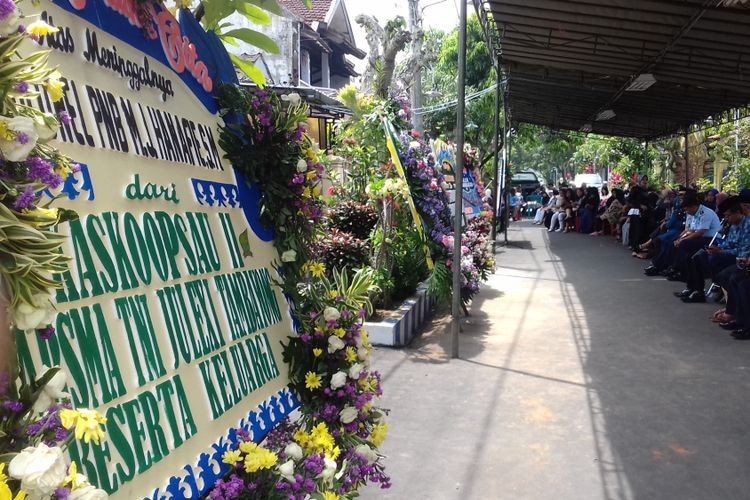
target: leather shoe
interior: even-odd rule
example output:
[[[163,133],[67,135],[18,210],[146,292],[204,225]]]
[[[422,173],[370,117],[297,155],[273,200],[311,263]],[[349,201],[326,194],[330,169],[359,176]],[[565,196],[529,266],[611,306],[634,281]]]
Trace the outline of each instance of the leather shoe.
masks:
[[[677,272],[678,273],[674,273],[667,276],[667,280],[670,281],[684,281],[682,274]]]
[[[689,289],[685,289],[680,292],[674,292],[674,296],[678,298],[682,298],[690,296],[692,292],[694,291]]]
[[[643,270],[646,276],[656,276],[660,274],[659,269],[652,265]]]
[[[720,322],[719,327],[725,330],[731,331],[735,331],[741,328],[742,326],[741,324],[735,321],[731,321],[729,322],[721,323]]]
[[[730,334],[737,340],[750,340],[750,330],[745,329],[741,329],[733,332]]]
[[[681,300],[686,303],[702,303],[706,302],[705,294],[701,291],[695,291],[691,293],[686,297],[682,297]]]
[[[666,277],[667,276],[676,272],[676,270],[672,267],[670,266],[660,271],[659,274]]]

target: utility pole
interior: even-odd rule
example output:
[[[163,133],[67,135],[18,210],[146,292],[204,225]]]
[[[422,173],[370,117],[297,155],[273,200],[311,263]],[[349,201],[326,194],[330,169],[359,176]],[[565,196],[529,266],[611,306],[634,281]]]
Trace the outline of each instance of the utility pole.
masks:
[[[465,113],[466,40],[467,22],[467,12],[466,1],[461,0],[458,48],[458,85],[456,140],[456,161],[454,170],[455,178],[454,246],[452,261],[453,284],[452,299],[451,358],[459,358],[459,341],[461,306],[461,244],[463,224],[463,177],[464,171]]]
[[[422,107],[422,67],[423,63],[422,48],[424,38],[424,34],[422,30],[422,12],[419,6],[419,0],[408,0],[409,20],[409,28],[411,35],[411,60],[414,65],[413,72],[413,80],[410,91],[411,105],[413,109],[418,109]],[[423,131],[422,115],[412,113],[412,122],[413,128],[421,134]]]

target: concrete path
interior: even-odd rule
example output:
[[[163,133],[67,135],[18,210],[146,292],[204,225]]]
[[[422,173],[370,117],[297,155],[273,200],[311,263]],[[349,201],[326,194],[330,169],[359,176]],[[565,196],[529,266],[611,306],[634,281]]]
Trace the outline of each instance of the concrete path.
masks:
[[[643,263],[610,239],[574,234],[550,234],[526,222],[513,225],[509,235],[512,245],[498,250],[498,269],[473,303],[461,337],[460,360],[449,360],[449,318],[438,315],[426,333],[405,350],[376,349],[374,364],[385,375],[383,405],[392,409],[390,434],[383,447],[394,486],[385,492],[369,486],[363,493],[364,499],[540,499],[563,500],[610,499],[750,499],[750,342],[736,341],[707,320],[716,305],[682,303],[671,295],[680,285],[642,275]]]

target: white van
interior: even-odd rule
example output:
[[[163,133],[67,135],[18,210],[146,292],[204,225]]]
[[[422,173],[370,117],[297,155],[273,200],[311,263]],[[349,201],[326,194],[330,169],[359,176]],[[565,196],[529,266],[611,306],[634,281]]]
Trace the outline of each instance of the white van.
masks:
[[[584,183],[588,187],[594,187],[599,190],[603,184],[603,180],[599,174],[577,174],[574,179],[573,183],[574,187],[581,187]]]

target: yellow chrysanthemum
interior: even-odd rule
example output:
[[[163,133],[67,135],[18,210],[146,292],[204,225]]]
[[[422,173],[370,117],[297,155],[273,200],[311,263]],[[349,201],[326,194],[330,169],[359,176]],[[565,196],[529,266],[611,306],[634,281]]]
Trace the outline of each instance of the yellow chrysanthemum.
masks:
[[[268,469],[274,466],[278,460],[278,456],[273,452],[263,447],[257,446],[253,452],[247,454],[244,461],[244,466],[245,472],[250,473],[256,472],[259,470]]]
[[[63,96],[63,90],[65,83],[56,78],[49,78],[44,84],[45,87],[51,98],[53,102],[58,102]]]
[[[320,356],[323,352],[323,350],[319,348],[313,348],[313,353],[316,358]]]
[[[98,445],[105,438],[105,434],[101,426],[107,423],[107,418],[97,411],[90,409],[74,410],[62,409],[59,415],[62,424],[67,430],[75,426],[75,438],[79,440],[82,439],[88,444],[91,440]]]
[[[41,20],[37,20],[26,27],[26,31],[31,34],[37,36],[45,36],[51,33],[55,33],[59,31],[59,28],[48,25],[47,23]]]
[[[325,500],[338,500],[340,499],[339,495],[332,491],[326,491],[322,493],[322,499]]]
[[[351,346],[347,346],[346,349],[346,360],[348,363],[352,363],[356,362],[358,358],[356,350]]]
[[[323,277],[325,273],[325,265],[320,262],[310,262],[309,269],[310,272],[314,277],[319,278]]]
[[[309,186],[305,186],[303,189],[302,196],[305,198],[310,198],[312,193]]]
[[[343,338],[346,334],[346,330],[345,330],[342,328],[337,328],[333,330],[333,334],[340,338]]]
[[[320,388],[322,384],[322,379],[317,373],[313,372],[307,372],[305,376],[305,388],[312,390]]]
[[[388,429],[388,423],[379,423],[374,426],[370,436],[370,440],[374,445],[378,447],[382,444],[385,439],[387,435]]]
[[[249,442],[244,442],[240,443],[239,448],[239,450],[243,453],[252,453],[256,451],[259,446],[256,443],[248,441]]]
[[[311,181],[317,176],[317,172],[315,170],[311,170],[313,171],[310,171],[306,174],[307,180]]]
[[[222,461],[227,464],[231,466],[235,466],[238,462],[242,461],[242,453],[238,450],[233,450],[225,452],[222,456]]]
[[[328,296],[332,299],[336,299],[338,296],[338,291],[336,290],[331,290],[328,292]]]

